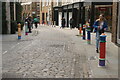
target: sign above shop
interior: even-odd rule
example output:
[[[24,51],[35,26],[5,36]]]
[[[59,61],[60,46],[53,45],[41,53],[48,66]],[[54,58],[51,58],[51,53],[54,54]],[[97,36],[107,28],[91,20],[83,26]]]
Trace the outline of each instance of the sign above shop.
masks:
[[[74,3],[74,8],[79,8],[79,3],[75,4]]]
[[[107,9],[107,7],[99,7],[97,8],[101,11],[106,11]]]
[[[72,9],[72,5],[70,5],[69,4],[68,9]]]
[[[91,6],[91,2],[84,2],[84,6]]]
[[[67,9],[67,6],[64,6],[63,9]]]
[[[53,9],[56,10],[58,10],[58,8]]]

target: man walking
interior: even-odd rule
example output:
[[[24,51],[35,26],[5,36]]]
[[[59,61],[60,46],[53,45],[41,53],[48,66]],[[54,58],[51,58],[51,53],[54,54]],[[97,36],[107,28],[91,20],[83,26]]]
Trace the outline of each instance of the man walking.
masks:
[[[64,16],[62,19],[62,28],[64,28],[66,23]]]
[[[39,23],[39,19],[36,17],[34,18],[34,22],[36,29],[38,27],[37,24]]]
[[[70,20],[70,28],[71,30],[74,26],[74,21],[72,17]]]

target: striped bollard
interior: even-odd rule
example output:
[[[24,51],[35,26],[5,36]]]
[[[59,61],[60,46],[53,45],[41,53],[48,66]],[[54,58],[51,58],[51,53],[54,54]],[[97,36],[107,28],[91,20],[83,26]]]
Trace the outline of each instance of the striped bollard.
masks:
[[[90,44],[91,44],[91,29],[89,25],[87,28],[87,43]]]
[[[28,35],[28,22],[25,22],[25,35]]]
[[[105,62],[106,50],[106,35],[104,33],[100,35],[100,49],[99,62],[99,66],[105,66]]]
[[[19,22],[18,27],[18,40],[22,39],[21,38],[21,24]]]
[[[86,25],[84,23],[83,28],[83,37],[82,35],[84,41],[86,38],[86,32],[85,31]]]

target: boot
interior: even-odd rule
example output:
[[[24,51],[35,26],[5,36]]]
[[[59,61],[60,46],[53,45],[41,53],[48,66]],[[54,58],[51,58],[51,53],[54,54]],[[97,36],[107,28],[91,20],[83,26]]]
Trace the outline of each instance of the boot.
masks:
[[[99,53],[98,47],[96,50],[96,53]]]

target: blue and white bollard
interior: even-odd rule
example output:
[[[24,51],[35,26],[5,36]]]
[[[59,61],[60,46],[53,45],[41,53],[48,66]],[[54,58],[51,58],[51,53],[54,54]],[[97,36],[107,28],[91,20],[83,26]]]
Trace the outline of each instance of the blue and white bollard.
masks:
[[[87,43],[90,44],[91,44],[91,29],[89,25],[87,28]]]

